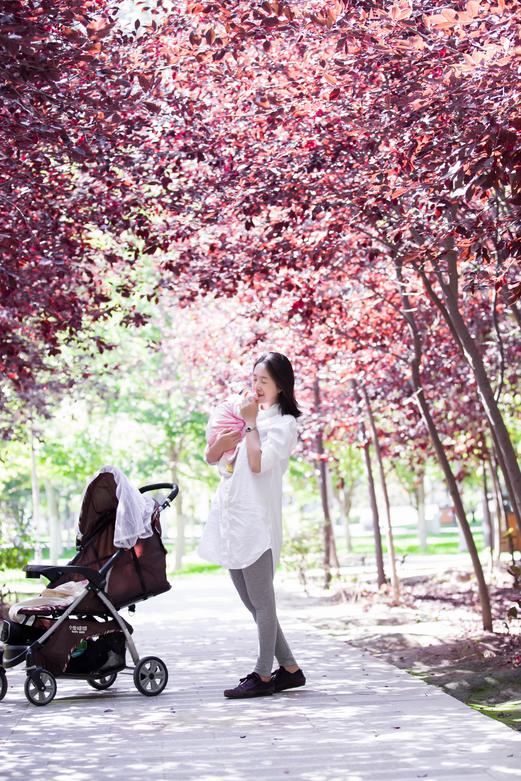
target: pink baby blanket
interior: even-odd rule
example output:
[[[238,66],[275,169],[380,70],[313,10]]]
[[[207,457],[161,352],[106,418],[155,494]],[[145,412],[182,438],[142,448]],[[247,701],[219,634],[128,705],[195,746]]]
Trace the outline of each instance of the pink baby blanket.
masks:
[[[240,413],[240,407],[244,399],[240,396],[234,396],[217,405],[211,416],[207,429],[207,442],[211,447],[219,435],[228,430],[237,431],[241,433],[241,440],[244,435],[244,429],[246,424]],[[226,461],[231,462],[235,457],[238,446],[236,448],[225,452],[223,455]]]

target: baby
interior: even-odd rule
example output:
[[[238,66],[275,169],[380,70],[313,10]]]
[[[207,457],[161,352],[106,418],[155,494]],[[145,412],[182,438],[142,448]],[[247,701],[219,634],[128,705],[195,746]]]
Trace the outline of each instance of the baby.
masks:
[[[244,398],[240,395],[235,395],[217,405],[212,414],[209,421],[206,432],[207,445],[212,446],[220,435],[226,431],[238,431],[243,439],[246,424],[244,419],[240,416],[240,407],[244,402]],[[223,464],[225,470],[229,475],[233,470],[233,464],[240,442],[235,448],[224,452],[220,462]]]

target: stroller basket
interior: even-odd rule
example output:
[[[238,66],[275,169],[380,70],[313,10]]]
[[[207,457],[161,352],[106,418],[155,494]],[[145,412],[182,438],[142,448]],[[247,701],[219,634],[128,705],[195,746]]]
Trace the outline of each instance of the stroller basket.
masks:
[[[121,632],[112,632],[97,638],[91,638],[78,645],[72,653],[66,669],[67,673],[72,675],[85,674],[90,675],[96,672],[104,675],[118,671],[125,667],[125,635]]]

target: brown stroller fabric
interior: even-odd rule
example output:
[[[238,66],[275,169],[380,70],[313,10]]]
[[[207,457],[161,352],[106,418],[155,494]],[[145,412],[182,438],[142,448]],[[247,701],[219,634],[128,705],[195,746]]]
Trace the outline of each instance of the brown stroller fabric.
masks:
[[[166,576],[166,550],[161,540],[160,508],[157,502],[151,520],[153,534],[140,540],[131,549],[116,548],[113,543],[118,501],[116,493],[116,480],[110,472],[98,474],[86,490],[80,513],[77,544],[78,553],[69,564],[88,567],[97,571],[118,551],[122,551],[108,575],[105,593],[117,610],[128,605],[167,591],[171,588]],[[106,613],[106,607],[95,594],[88,594],[82,602],[80,608],[82,612]],[[79,580],[84,576],[67,574],[53,583],[53,587],[72,579]]]

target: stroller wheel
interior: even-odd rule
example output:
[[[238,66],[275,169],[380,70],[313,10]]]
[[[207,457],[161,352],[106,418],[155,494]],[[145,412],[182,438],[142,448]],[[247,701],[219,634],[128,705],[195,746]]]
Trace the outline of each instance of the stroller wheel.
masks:
[[[166,666],[162,660],[157,657],[150,656],[142,658],[138,663],[134,671],[134,682],[136,687],[140,693],[146,696],[155,696],[160,694],[164,689],[168,681],[168,671]]]
[[[87,680],[88,684],[93,688],[97,690],[105,690],[111,687],[117,678],[117,673],[113,673],[99,677],[89,677]]]
[[[35,674],[39,679],[40,688],[34,679],[29,674],[26,679],[24,687],[25,694],[28,701],[37,706],[42,706],[46,705],[52,701],[56,695],[57,687],[55,678],[49,671],[41,670]]]
[[[0,667],[0,702],[4,698],[7,692],[8,688],[7,676],[4,669]]]

